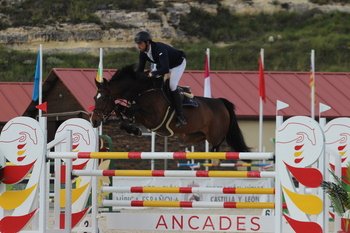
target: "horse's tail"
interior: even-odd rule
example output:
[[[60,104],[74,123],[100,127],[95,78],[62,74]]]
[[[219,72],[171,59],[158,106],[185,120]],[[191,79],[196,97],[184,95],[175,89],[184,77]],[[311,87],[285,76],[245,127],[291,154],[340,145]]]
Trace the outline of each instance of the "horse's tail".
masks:
[[[226,140],[229,146],[236,152],[250,152],[250,148],[246,145],[242,132],[238,125],[236,116],[235,112],[235,108],[234,104],[227,100],[228,99],[221,98],[220,99],[224,104],[228,111],[230,115],[230,123],[228,131],[226,135]]]

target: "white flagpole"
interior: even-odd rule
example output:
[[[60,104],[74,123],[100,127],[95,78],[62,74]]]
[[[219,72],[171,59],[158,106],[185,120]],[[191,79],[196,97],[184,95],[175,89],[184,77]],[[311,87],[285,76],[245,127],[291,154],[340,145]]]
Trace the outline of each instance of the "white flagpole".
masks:
[[[205,77],[204,84],[204,93],[205,97],[211,98],[211,92],[210,79],[210,75],[209,73],[209,77]],[[207,47],[206,54],[208,61],[208,69],[210,73],[210,49],[208,48]],[[206,139],[205,147],[205,151],[208,152],[209,152],[209,143]]]
[[[311,87],[311,118],[315,119],[315,60],[314,62],[315,56],[315,51],[313,50],[311,50],[311,65],[312,71],[313,83]]]
[[[39,102],[38,102],[40,106],[42,103],[42,44],[40,44],[39,52],[40,60],[39,77]],[[39,109],[39,120],[42,116],[42,111],[43,110]]]
[[[99,63],[98,72],[100,72],[100,74],[98,82],[103,82],[104,75],[103,71],[104,73],[103,68],[103,48],[100,48],[100,58]],[[99,130],[99,135],[102,135],[103,133],[103,126],[102,128],[103,123],[102,121],[99,127],[98,126]]]
[[[261,96],[260,97],[259,117],[259,152],[262,152],[262,145],[263,129],[263,100]],[[261,49],[261,51],[260,53],[262,66],[264,69],[264,49]]]
[[[101,69],[100,72],[101,72],[100,75],[101,78],[99,79],[103,80],[104,76],[103,69],[103,48],[100,48],[100,61],[99,68]]]
[[[48,187],[47,189],[48,182],[47,177],[44,176],[47,174],[48,166],[48,162],[45,160],[47,149],[48,148],[44,147],[42,162],[41,167],[41,174],[45,174],[40,179],[40,187],[39,192],[40,200],[39,205],[41,210],[39,213],[39,231],[42,232],[46,232],[46,230],[48,222],[47,214],[48,214],[49,207],[47,203],[48,197]],[[39,51],[39,57],[40,55],[39,64],[39,95],[38,102],[40,106],[42,103],[42,73],[43,61],[42,48],[42,44],[40,44]],[[39,122],[44,132],[44,141],[46,144],[47,140],[47,117],[43,117],[42,115],[42,111],[39,107],[38,111],[39,117]]]

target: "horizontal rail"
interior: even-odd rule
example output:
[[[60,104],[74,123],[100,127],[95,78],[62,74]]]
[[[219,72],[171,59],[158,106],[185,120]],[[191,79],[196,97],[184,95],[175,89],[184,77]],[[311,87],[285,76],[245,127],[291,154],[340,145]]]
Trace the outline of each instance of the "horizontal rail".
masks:
[[[91,159],[248,159],[253,160],[270,159],[274,157],[272,152],[266,153],[268,152],[48,152],[48,158],[60,158],[65,159],[69,158],[74,159],[80,158]]]
[[[275,209],[275,203],[271,202],[206,202],[198,201],[194,202],[188,201],[129,201],[107,200],[103,200],[102,203],[103,206],[109,206],[132,207],[163,207],[186,208],[224,208],[247,209]],[[285,203],[283,203],[283,209],[286,209],[287,207]]]
[[[250,178],[275,178],[275,171],[188,171],[166,170],[73,170],[71,174],[78,176],[131,176],[154,177],[229,177]]]
[[[258,163],[254,164],[248,163],[222,163],[218,165],[214,165],[210,163],[178,163],[178,167],[193,167],[197,166],[208,167],[252,167],[257,166],[262,167],[271,166],[274,164],[266,163]]]
[[[215,188],[193,187],[121,187],[105,186],[101,188],[101,192],[106,193],[118,192],[119,193],[202,193],[223,194],[275,194],[275,188]]]

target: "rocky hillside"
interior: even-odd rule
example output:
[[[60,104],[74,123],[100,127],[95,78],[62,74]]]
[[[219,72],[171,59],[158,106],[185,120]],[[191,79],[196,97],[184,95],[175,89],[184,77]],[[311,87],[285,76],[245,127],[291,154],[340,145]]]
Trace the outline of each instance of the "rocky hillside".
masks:
[[[190,13],[191,7],[194,6],[210,12],[215,13],[217,8],[217,4],[201,4],[197,1],[185,0],[159,0],[160,8],[148,8],[143,11],[137,12],[128,12],[124,10],[102,10],[94,12],[104,24],[113,22],[127,26],[122,29],[113,29],[103,30],[100,25],[94,24],[75,24],[57,23],[53,26],[35,27],[22,27],[10,28],[0,31],[0,43],[12,49],[36,51],[41,43],[46,52],[88,53],[97,54],[98,48],[102,47],[107,51],[118,50],[130,47],[134,47],[133,38],[138,31],[146,29],[150,31],[156,41],[162,41],[170,43],[174,38],[186,38],[186,34],[178,28],[181,15]],[[268,1],[264,0],[222,0],[221,4],[226,5],[232,12],[244,14],[254,14],[262,11],[270,13],[278,11],[294,11],[299,13],[303,13],[311,10],[322,12],[328,12],[332,10],[346,11],[350,13],[350,5],[319,5],[311,3],[307,0],[272,0]],[[149,19],[149,13],[159,16],[155,19]],[[12,0],[13,5],[22,0]],[[0,15],[0,18],[6,18],[6,15]],[[166,5],[166,11],[163,10]]]

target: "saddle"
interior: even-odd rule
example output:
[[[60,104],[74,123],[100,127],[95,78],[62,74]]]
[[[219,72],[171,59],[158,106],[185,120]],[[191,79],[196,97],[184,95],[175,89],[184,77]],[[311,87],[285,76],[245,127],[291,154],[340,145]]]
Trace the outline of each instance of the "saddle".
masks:
[[[198,107],[198,104],[196,100],[194,100],[194,96],[192,92],[191,91],[189,86],[178,86],[179,91],[182,98],[182,105],[185,106],[189,106]],[[164,83],[163,81],[161,87],[162,93],[164,97],[170,105],[171,102],[171,100],[170,93],[171,91],[169,87],[169,79],[167,78],[166,77]]]
[[[170,105],[167,110],[165,114],[164,118],[160,125],[154,128],[150,129],[150,130],[155,132],[157,135],[165,137],[170,137],[174,135],[174,134],[173,130],[169,127],[169,125],[175,114],[175,112],[173,108],[172,107],[170,93],[171,91],[169,85],[169,81],[168,77],[164,76],[164,80],[161,84],[161,90],[163,95],[166,100]],[[189,86],[178,86],[182,100],[182,105],[185,106],[197,107],[199,106],[192,93]]]

